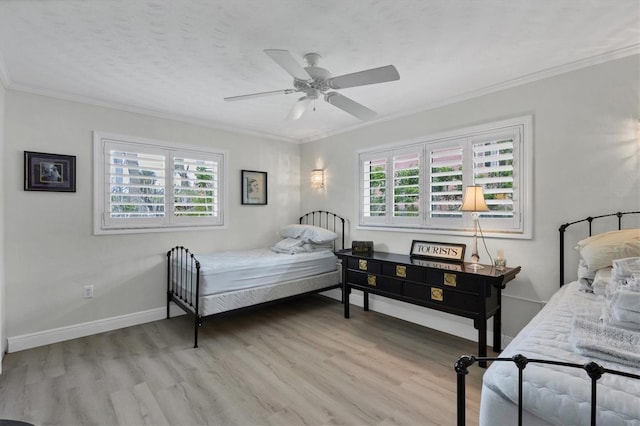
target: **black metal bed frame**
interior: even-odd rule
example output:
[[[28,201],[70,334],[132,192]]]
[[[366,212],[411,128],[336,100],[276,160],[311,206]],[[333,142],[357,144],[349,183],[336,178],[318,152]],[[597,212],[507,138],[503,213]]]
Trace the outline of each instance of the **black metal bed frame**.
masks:
[[[529,359],[523,355],[517,354],[510,358],[492,357],[476,357],[472,355],[463,355],[454,363],[454,368],[457,374],[457,422],[458,426],[464,426],[466,421],[466,402],[465,377],[468,373],[468,368],[478,362],[513,362],[518,369],[518,425],[522,425],[522,400],[523,372],[528,364],[549,364],[585,370],[591,380],[591,417],[590,421],[592,426],[596,426],[596,411],[597,381],[605,374],[609,374],[627,377],[640,380],[640,375],[607,369],[594,362],[580,364],[540,359]],[[617,216],[618,220],[618,230],[622,230],[622,217],[631,214],[640,214],[639,210],[629,212],[620,212],[590,217],[561,225],[559,229],[560,239],[560,286],[564,285],[565,259],[564,255],[565,247],[565,232],[568,227],[577,223],[588,222],[588,235],[592,236],[592,224],[595,219]]]
[[[560,280],[559,284],[563,287],[565,274],[565,256],[564,258],[565,250],[565,232],[568,227],[572,225],[584,222],[588,222],[588,236],[592,236],[592,224],[595,219],[617,216],[618,220],[618,230],[622,230],[622,217],[625,215],[636,214],[640,214],[640,211],[631,211],[629,212],[618,212],[596,216],[592,216],[576,221],[563,224],[559,228],[560,240]]]
[[[606,373],[640,380],[640,375],[608,369],[595,362],[591,362],[584,364],[569,363],[565,362],[540,359],[530,359],[521,354],[517,354],[510,358],[490,357],[475,357],[471,355],[463,355],[455,363],[454,368],[457,374],[457,424],[460,426],[465,426],[466,399],[465,390],[465,375],[468,374],[468,368],[477,362],[487,361],[508,362],[512,362],[518,367],[518,426],[522,425],[522,402],[523,372],[528,364],[546,364],[569,367],[579,369],[583,369],[591,379],[591,401],[590,414],[591,418],[590,423],[592,426],[596,426],[597,388],[597,381]]]
[[[204,316],[200,312],[200,262],[191,251],[183,246],[177,246],[170,249],[167,253],[167,319],[170,319],[170,305],[172,301],[194,319],[194,348],[198,348],[198,331],[203,322],[213,318],[228,314],[235,313],[292,299],[341,287],[340,282],[320,289],[298,294],[275,300],[263,302],[253,305]],[[341,240],[341,245],[340,249],[344,249],[345,233],[345,219],[332,212],[317,210],[305,214],[299,218],[299,223],[317,226],[336,232]],[[334,252],[336,248],[336,241],[334,241]]]

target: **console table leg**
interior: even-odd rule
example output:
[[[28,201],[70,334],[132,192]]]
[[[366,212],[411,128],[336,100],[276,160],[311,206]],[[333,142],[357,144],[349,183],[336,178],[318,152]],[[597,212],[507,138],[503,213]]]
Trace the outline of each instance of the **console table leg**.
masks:
[[[497,353],[501,353],[501,289],[497,288],[498,296],[498,307],[493,319],[493,351]]]
[[[365,291],[364,290],[363,295],[364,298],[363,303],[364,311],[369,311],[369,292]]]
[[[501,353],[501,324],[500,311],[499,309],[494,317],[493,338],[493,351],[497,353]]]
[[[343,283],[343,294],[344,314],[344,318],[349,318],[350,314],[349,310],[350,308],[349,295],[350,297],[350,289],[346,283],[347,282]]]
[[[479,357],[487,357],[487,323],[486,318],[479,320],[478,335],[478,353]],[[479,361],[478,364],[481,368],[486,368],[487,364],[486,361]]]

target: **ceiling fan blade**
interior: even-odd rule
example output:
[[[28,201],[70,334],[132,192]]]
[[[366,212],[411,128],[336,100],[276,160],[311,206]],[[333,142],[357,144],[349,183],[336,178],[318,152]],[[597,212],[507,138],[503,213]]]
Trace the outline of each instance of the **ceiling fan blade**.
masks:
[[[283,89],[285,90],[280,90],[256,93],[244,95],[228,97],[224,98],[225,101],[235,101],[254,98],[274,95],[281,94],[288,94],[296,92],[294,89]]]
[[[376,112],[352,100],[351,99],[336,92],[330,92],[325,95],[325,101],[364,121],[368,121],[373,119],[377,116]]]
[[[287,120],[296,120],[300,118],[306,110],[311,100],[311,99],[306,96],[300,98],[294,105],[287,117]]]
[[[335,89],[340,89],[385,82],[399,80],[400,76],[396,68],[392,65],[390,65],[381,67],[335,77],[327,79],[327,82],[330,88]]]
[[[284,69],[292,76],[297,79],[302,80],[309,80],[310,78],[309,74],[305,70],[295,59],[290,53],[289,51],[280,49],[265,49],[264,52],[269,56],[279,65]]]

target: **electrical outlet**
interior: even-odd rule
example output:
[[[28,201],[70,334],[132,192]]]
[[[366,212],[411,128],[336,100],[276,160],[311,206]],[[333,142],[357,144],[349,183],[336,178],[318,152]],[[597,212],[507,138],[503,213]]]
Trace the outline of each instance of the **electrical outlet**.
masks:
[[[94,286],[92,285],[88,285],[83,287],[83,297],[86,298],[92,298],[94,295]]]

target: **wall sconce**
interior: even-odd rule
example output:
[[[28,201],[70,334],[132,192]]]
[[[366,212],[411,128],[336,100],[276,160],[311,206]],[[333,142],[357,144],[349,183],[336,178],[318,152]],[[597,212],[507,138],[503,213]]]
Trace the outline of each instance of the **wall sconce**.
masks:
[[[324,170],[322,169],[313,169],[311,172],[311,184],[313,188],[317,188],[320,189],[324,188]]]
[[[471,257],[471,268],[474,270],[483,269],[483,266],[479,264],[479,258],[477,246],[478,212],[483,211],[490,211],[485,201],[482,186],[468,186],[465,193],[462,206],[460,207],[460,211],[467,212],[472,212],[472,216],[474,224],[473,247],[473,251]]]

